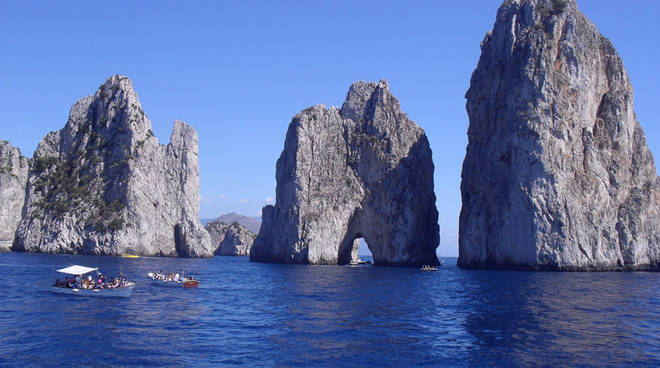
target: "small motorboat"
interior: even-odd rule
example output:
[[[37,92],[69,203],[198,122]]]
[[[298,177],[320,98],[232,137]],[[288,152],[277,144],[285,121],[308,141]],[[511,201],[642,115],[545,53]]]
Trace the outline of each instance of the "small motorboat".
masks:
[[[110,288],[87,289],[72,287],[65,287],[55,286],[51,287],[51,291],[55,293],[64,294],[83,296],[100,297],[130,297],[135,286],[135,282],[129,282],[122,276],[118,287]],[[82,278],[86,275],[99,269],[76,265],[73,265],[56,271],[58,272]]]
[[[197,287],[199,286],[199,282],[198,280],[190,279],[184,279],[183,283],[183,287],[186,288],[192,288]]]
[[[436,267],[429,265],[423,265],[420,269],[420,270],[425,272],[436,271],[438,270],[437,267]]]
[[[163,274],[150,272],[148,275],[152,280],[152,284],[159,286],[172,287],[176,287],[193,288],[199,286],[199,281],[194,279],[193,277],[188,278],[184,277],[176,278],[178,277],[169,278]]]

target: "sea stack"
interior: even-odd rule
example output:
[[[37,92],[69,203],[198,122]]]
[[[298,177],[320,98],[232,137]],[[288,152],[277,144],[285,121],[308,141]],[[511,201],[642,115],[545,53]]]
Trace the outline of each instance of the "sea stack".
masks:
[[[0,141],[0,252],[5,252],[10,251],[18,224],[21,218],[24,205],[27,179],[29,170],[29,163],[28,159],[22,156],[18,148],[14,147],[7,141]]]
[[[199,196],[198,137],[194,129],[183,122],[175,122],[169,145],[160,145],[133,89],[132,83],[127,77],[118,75],[108,79],[93,96],[84,97],[72,106],[68,122],[62,130],[49,133],[39,144],[33,156],[29,177],[25,211],[16,233],[15,250],[32,252],[96,254],[113,255],[128,253],[151,256],[212,257],[213,251],[209,235],[198,220]]]
[[[217,221],[213,221],[206,224],[205,229],[209,232],[214,247],[216,248],[214,252],[215,255],[232,256],[249,256],[250,250],[257,235],[247,228],[236,222],[229,225],[223,222]]]
[[[438,263],[435,251],[439,243],[438,213],[436,208],[433,184],[433,164],[429,144],[424,131],[401,111],[398,100],[390,93],[387,81],[378,82],[357,82],[352,85],[341,109],[319,105],[306,109],[292,119],[288,129],[283,151],[277,162],[276,175],[276,204],[263,207],[261,228],[250,252],[250,261],[316,264],[348,264],[359,246],[359,239],[364,238],[377,265],[417,265]]]
[[[622,62],[613,46],[579,10],[574,0],[507,0],[500,7],[493,30],[487,34],[481,45],[482,53],[466,96],[469,119],[468,141],[461,182],[462,202],[459,230],[459,266],[473,268],[510,268],[564,270],[657,270],[660,264],[660,218],[658,182],[654,161],[646,143],[644,133],[633,112],[633,90]]]

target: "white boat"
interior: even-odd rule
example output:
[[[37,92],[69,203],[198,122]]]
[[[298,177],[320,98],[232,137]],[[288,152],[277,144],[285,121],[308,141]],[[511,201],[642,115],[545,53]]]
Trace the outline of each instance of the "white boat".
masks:
[[[168,280],[157,277],[157,275],[151,272],[147,274],[152,280],[152,284],[159,286],[172,287],[179,287],[189,288],[196,287],[200,284],[198,280],[189,279],[184,277],[179,279],[178,281],[174,280]],[[162,277],[163,275],[159,275]]]
[[[82,296],[103,297],[130,297],[136,284],[132,282],[126,282],[125,284],[117,288],[95,289],[85,289],[61,287],[51,287],[51,291],[56,293]],[[82,277],[87,274],[99,269],[76,265],[68,267],[56,271],[58,272],[70,275]]]

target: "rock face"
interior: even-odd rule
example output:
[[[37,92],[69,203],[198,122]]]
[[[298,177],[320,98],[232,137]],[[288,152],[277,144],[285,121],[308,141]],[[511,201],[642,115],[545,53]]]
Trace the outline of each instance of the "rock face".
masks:
[[[250,217],[246,216],[233,212],[227,214],[221,215],[213,221],[229,224],[233,224],[235,222],[245,227],[255,234],[258,234],[260,229],[261,223],[261,217]]]
[[[27,179],[29,170],[29,164],[28,159],[22,156],[19,149],[14,147],[7,141],[0,141],[0,252],[5,252],[10,250],[15,236],[15,232],[22,215],[25,197]]]
[[[277,162],[276,204],[264,207],[260,232],[249,254],[252,261],[320,264],[345,264],[350,261],[353,250],[359,248],[359,238],[365,239],[376,263],[382,265],[413,265],[438,263],[435,251],[439,243],[438,215],[433,188],[433,165],[428,141],[422,129],[401,112],[398,101],[390,92],[386,81],[377,83],[357,82],[351,86],[341,110],[320,105],[309,108],[294,117],[289,126],[283,151]]]
[[[500,7],[493,31],[488,33],[482,43],[482,54],[466,95],[469,119],[468,142],[461,183],[462,201],[459,236],[459,266],[569,270],[635,270],[658,269],[660,258],[660,213],[656,169],[642,129],[633,111],[633,90],[623,65],[613,46],[577,8],[576,1],[526,0],[507,0]]]
[[[21,251],[59,253],[108,254],[133,253],[143,255],[210,257],[213,252],[210,237],[197,218],[199,207],[198,137],[194,129],[182,122],[175,122],[169,145],[161,145],[151,131],[151,123],[144,114],[130,80],[123,76],[113,76],[106,81],[93,96],[85,97],[72,106],[67,124],[61,131],[49,133],[40,143],[34,154],[29,178],[24,217],[18,227],[14,249]]]
[[[249,256],[251,247],[257,235],[252,231],[236,222],[231,225],[218,221],[214,221],[207,224],[205,227],[210,234],[213,245],[217,247],[214,253],[215,255],[238,256]]]

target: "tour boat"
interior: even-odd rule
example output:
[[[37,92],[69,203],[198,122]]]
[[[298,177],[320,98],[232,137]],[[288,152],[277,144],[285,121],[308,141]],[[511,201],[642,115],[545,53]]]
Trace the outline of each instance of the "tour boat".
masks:
[[[135,284],[134,282],[127,282],[123,285],[116,288],[94,289],[83,289],[51,286],[51,291],[56,293],[82,296],[103,297],[131,297]],[[70,275],[82,277],[87,274],[99,269],[76,265],[72,266],[57,270],[58,272]]]

